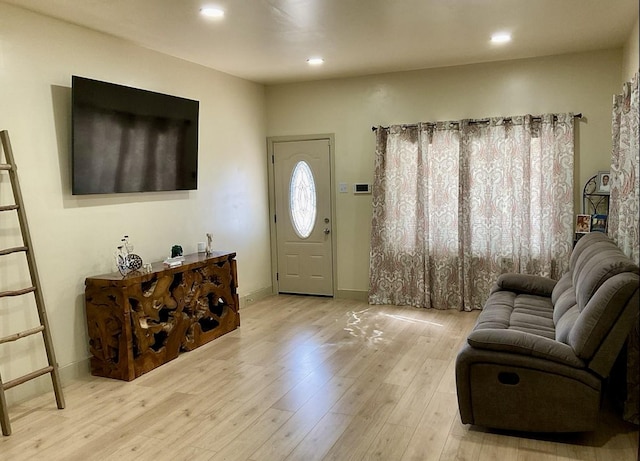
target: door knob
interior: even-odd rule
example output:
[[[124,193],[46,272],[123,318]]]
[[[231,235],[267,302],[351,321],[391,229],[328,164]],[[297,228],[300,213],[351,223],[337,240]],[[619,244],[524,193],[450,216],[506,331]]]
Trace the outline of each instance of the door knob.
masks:
[[[328,234],[330,233],[330,229],[329,228],[325,228],[324,230],[324,234]]]

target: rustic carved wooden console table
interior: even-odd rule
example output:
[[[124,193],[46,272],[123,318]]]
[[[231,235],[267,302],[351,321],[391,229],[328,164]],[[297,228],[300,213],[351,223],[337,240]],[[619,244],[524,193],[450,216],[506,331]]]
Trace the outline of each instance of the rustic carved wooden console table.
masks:
[[[210,255],[200,254],[186,255],[183,265],[171,269],[160,263],[154,263],[150,273],[131,273],[124,277],[119,272],[87,278],[85,282],[86,311],[91,355],[91,371],[93,375],[130,381],[151,370],[177,357],[181,350],[187,351],[192,350],[218,337],[236,329],[240,324],[235,253],[214,252]]]

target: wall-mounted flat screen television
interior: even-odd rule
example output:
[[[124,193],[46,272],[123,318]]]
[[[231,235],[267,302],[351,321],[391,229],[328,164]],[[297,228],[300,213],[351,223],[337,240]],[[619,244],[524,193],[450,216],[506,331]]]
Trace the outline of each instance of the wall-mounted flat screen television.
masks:
[[[199,101],[183,98],[81,77],[72,76],[72,191],[73,195],[183,190],[197,190]]]

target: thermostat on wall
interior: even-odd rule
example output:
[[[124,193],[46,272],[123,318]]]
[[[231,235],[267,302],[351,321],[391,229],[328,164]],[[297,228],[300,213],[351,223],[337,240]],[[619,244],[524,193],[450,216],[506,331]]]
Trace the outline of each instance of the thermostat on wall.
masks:
[[[367,183],[354,183],[353,188],[353,193],[356,194],[370,194],[371,192],[371,184]]]

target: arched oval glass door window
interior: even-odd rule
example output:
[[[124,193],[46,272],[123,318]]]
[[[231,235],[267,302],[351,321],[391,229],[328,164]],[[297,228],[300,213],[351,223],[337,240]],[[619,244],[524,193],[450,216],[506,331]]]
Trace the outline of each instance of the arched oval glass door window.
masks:
[[[295,232],[301,238],[308,238],[313,230],[315,224],[317,211],[316,204],[316,188],[315,183],[311,169],[308,163],[304,161],[299,161],[293,169],[290,182],[289,195],[289,200],[290,214]]]

